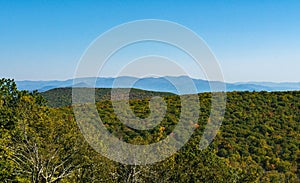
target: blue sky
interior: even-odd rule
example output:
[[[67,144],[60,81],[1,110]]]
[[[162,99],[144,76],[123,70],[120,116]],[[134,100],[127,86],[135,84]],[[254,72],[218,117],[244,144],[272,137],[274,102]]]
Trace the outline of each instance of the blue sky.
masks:
[[[225,80],[229,82],[244,81],[273,81],[277,82],[288,81],[300,81],[300,0],[258,0],[190,1],[174,1],[168,0],[160,1],[156,0],[152,1],[118,1],[76,0],[72,1],[60,0],[42,0],[30,1],[0,0],[0,77],[9,77],[18,80],[62,80],[72,78],[79,60],[81,56],[92,41],[102,33],[117,25],[130,21],[144,19],[162,19],[176,22],[189,28],[202,37],[214,53],[221,64]]]

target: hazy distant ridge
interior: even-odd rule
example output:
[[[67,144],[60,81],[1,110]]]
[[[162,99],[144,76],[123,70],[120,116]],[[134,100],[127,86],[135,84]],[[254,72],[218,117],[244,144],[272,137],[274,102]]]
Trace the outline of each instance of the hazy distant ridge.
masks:
[[[241,82],[237,83],[226,83],[226,91],[283,91],[300,90],[300,82],[296,83],[288,82],[283,83],[263,82]],[[132,86],[135,88],[146,90],[166,92],[178,93],[176,89],[167,79],[176,80],[183,87],[188,87],[188,85],[184,82],[187,76],[178,76],[180,77],[175,77],[143,78],[139,78],[137,82]],[[57,80],[49,81],[16,81],[17,85],[20,90],[38,90],[42,92],[55,88],[68,87],[73,87],[73,79],[62,81],[55,81]],[[115,78],[78,78],[75,87],[91,87],[96,79],[96,88],[112,88]],[[198,93],[205,92],[209,92],[210,90],[209,82],[205,80],[197,79],[192,79],[195,84]],[[137,78],[123,76],[125,77],[118,77],[118,80],[125,84],[120,87],[124,88],[132,87],[126,84],[132,81],[137,80]],[[213,81],[214,84],[218,84],[222,85],[222,82]],[[195,93],[190,91],[185,93]]]

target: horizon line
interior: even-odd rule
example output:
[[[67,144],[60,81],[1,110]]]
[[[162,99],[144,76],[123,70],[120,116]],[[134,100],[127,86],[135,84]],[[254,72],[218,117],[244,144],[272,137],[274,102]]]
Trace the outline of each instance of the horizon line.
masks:
[[[123,76],[118,76],[116,77],[112,76],[96,77],[90,76],[77,78],[59,79],[52,79],[46,80],[48,79],[43,80],[25,79],[21,80],[17,80],[13,78],[9,78],[17,82],[44,82],[55,81],[60,82],[77,79],[82,79],[95,78],[108,79],[112,79],[126,77],[142,79],[150,78],[154,78],[159,79],[157,78],[174,77],[178,77],[176,78],[183,77],[188,77],[194,80],[200,80],[214,82],[222,82],[232,84],[236,84],[255,83],[295,83],[300,83],[300,81],[264,81],[266,80],[260,81],[249,80],[247,81],[214,81],[201,78],[192,77],[187,75],[182,75],[174,76],[170,75],[166,76],[152,76],[142,77],[125,75]],[[3,78],[5,78],[4,76]]]

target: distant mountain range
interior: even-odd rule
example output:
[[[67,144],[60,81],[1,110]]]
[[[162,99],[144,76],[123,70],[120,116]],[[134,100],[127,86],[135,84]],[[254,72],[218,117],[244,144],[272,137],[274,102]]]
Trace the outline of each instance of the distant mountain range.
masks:
[[[263,82],[250,82],[228,83],[224,83],[220,82],[216,81],[208,82],[207,80],[195,79],[191,78],[196,88],[196,93],[210,92],[210,83],[212,83],[216,86],[221,86],[224,84],[226,85],[226,91],[285,91],[300,90],[300,82],[294,82],[296,83],[288,82],[283,83]],[[16,81],[17,85],[20,90],[37,90],[41,92],[56,88],[73,87],[93,87],[95,82],[96,88],[112,88],[116,78],[81,78],[77,79],[74,86],[73,79],[62,81],[52,80],[54,81]],[[118,77],[118,83],[122,83],[117,88],[133,88],[129,85],[132,81],[136,81],[133,87],[138,89],[163,92],[171,92],[176,94],[178,93],[174,85],[167,80],[177,81],[175,82],[182,88],[190,88],[186,81],[190,78],[186,76],[182,76],[174,77],[172,76],[153,78],[154,77],[140,78],[125,76],[123,77]],[[183,94],[190,94],[195,93],[195,91],[189,90],[184,90]]]

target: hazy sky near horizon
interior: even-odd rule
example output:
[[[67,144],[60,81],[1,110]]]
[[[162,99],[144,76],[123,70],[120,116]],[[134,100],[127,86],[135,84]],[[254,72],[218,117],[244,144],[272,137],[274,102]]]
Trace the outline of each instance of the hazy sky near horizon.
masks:
[[[135,20],[148,19],[159,19],[173,21],[185,26],[197,33],[209,46],[220,63],[226,82],[247,81],[258,81],[291,82],[300,81],[300,0],[247,0],[239,1],[235,0],[189,1],[156,0],[152,1],[145,0],[135,1],[126,0],[122,1],[74,0],[0,0],[0,77],[7,77],[19,80],[65,80],[73,77],[78,63],[81,56],[93,40],[106,31],[120,24]]]

